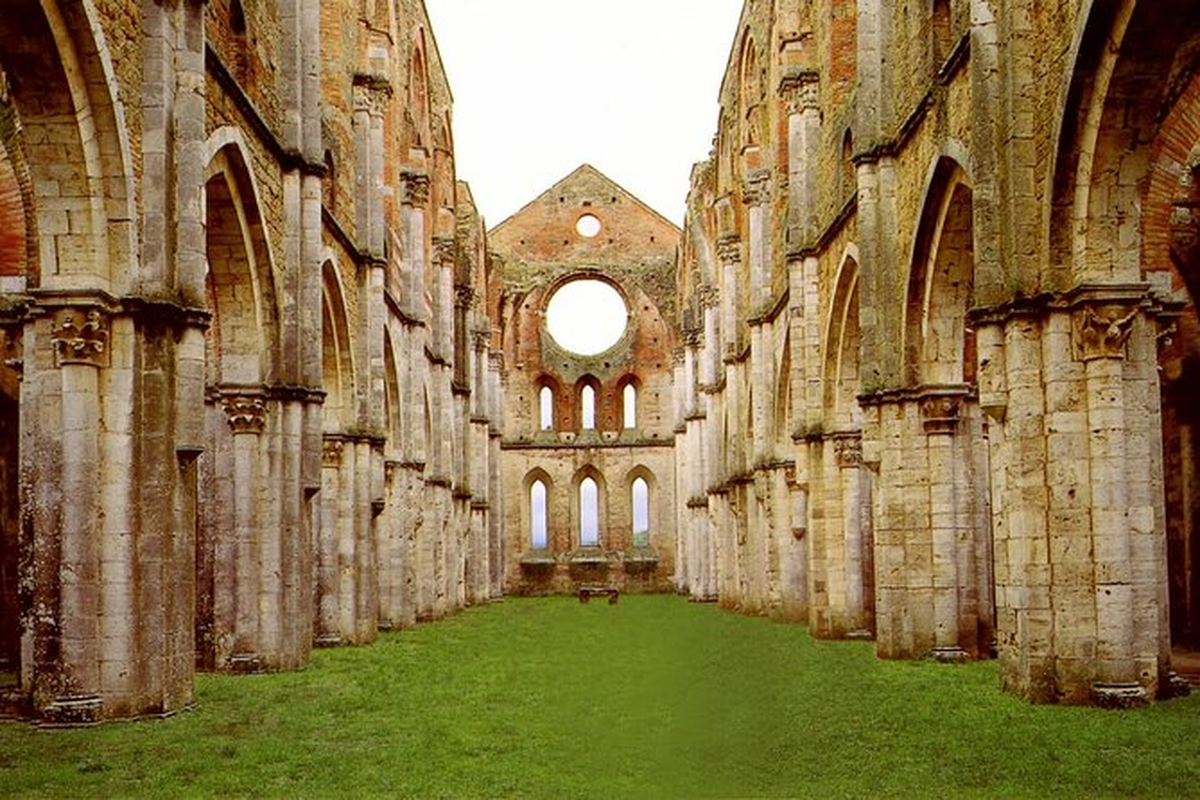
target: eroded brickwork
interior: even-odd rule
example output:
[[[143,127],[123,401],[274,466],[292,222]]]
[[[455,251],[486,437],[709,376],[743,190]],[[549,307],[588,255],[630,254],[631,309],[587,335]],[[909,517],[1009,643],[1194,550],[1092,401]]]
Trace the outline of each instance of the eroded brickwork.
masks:
[[[504,432],[500,462],[507,505],[504,517],[504,549],[507,590],[520,594],[570,591],[581,585],[598,584],[636,591],[669,590],[675,567],[675,481],[672,425],[675,282],[674,249],[680,230],[595,169],[584,164],[489,232],[494,287],[488,294],[498,326],[506,370]],[[547,305],[558,290],[578,279],[602,279],[619,293],[627,313],[626,328],[614,345],[594,355],[584,356],[563,347],[547,329]],[[595,483],[599,524],[595,543],[584,540],[582,518],[588,501],[580,489],[587,480]],[[646,527],[635,520],[636,495],[645,489]],[[594,420],[584,420],[584,392],[594,399]],[[534,534],[535,519],[546,520],[545,541]],[[595,231],[576,228],[581,217],[595,222]]]

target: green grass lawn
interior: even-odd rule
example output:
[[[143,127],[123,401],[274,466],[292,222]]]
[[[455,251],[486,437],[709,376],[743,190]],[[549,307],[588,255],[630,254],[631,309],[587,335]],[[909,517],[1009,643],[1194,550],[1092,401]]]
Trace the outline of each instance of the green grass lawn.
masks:
[[[386,635],[372,647],[317,652],[308,668],[294,673],[239,677],[199,676],[197,710],[163,721],[115,724],[89,730],[41,731],[16,723],[0,724],[0,797],[154,796],[421,797],[1025,797],[1200,797],[1200,696],[1129,712],[1033,706],[999,693],[994,663],[961,666],[877,661],[870,643],[813,641],[804,628],[739,616],[674,598],[625,596],[616,606],[567,598],[509,600],[408,632]]]

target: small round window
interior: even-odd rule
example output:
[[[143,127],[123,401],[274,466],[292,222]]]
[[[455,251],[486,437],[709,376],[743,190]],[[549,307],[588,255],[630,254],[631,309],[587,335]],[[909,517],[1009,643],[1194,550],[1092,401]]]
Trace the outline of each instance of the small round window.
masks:
[[[582,236],[586,238],[591,238],[596,236],[601,230],[601,225],[600,221],[595,215],[589,214],[584,214],[576,221],[576,231]]]
[[[614,287],[605,281],[585,278],[567,282],[555,292],[547,305],[547,327],[550,334],[559,346],[572,353],[587,356],[596,355],[610,348],[619,341],[626,328],[628,312],[622,296]]]

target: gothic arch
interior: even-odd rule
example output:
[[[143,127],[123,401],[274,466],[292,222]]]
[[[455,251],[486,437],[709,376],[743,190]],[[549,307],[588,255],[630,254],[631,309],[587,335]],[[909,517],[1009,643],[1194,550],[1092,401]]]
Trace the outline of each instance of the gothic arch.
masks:
[[[908,279],[907,301],[904,310],[904,352],[906,376],[909,383],[944,384],[974,383],[975,375],[974,339],[966,323],[966,315],[973,303],[974,270],[972,212],[972,191],[965,171],[959,163],[948,157],[940,157],[932,167],[921,218],[914,244]]]
[[[861,412],[856,397],[861,390],[860,371],[861,354],[860,349],[858,305],[858,286],[859,272],[856,246],[850,245],[843,254],[825,327],[824,344],[824,417],[833,430],[857,430],[861,425]]]
[[[404,433],[401,403],[401,390],[397,365],[397,353],[389,330],[385,326],[384,335],[385,414],[388,436],[387,448],[392,453],[399,452]]]
[[[1074,49],[1070,83],[1065,93],[1051,176],[1053,197],[1047,226],[1052,266],[1052,288],[1066,288],[1074,283],[1135,282],[1141,279],[1142,203],[1151,150],[1163,120],[1171,115],[1187,88],[1189,65],[1200,37],[1200,9],[1191,0],[1122,0],[1111,3],[1086,3]]]
[[[82,0],[12,0],[0,19],[0,68],[7,76],[4,92],[10,95],[23,132],[21,147],[31,183],[30,189],[34,202],[27,236],[37,229],[43,241],[55,245],[37,248],[37,259],[31,259],[31,283],[48,288],[74,288],[85,285],[120,293],[127,290],[134,276],[134,260],[138,252],[130,148],[112,64],[94,7]],[[70,229],[64,229],[60,217],[70,215]],[[31,253],[37,242],[27,242]]]
[[[206,225],[208,268],[206,292],[213,319],[208,335],[209,384],[252,385],[273,379],[277,358],[279,323],[270,250],[260,211],[259,199],[242,145],[235,136],[214,151],[206,173]]]
[[[576,471],[572,478],[571,507],[570,518],[573,522],[571,530],[571,540],[574,546],[582,546],[581,531],[583,530],[585,511],[581,503],[581,495],[585,482],[590,481],[594,482],[597,494],[596,501],[597,505],[596,509],[598,529],[598,546],[606,547],[612,536],[608,530],[608,509],[609,501],[607,484],[602,473],[595,465],[587,464]]]
[[[327,433],[343,431],[353,424],[356,410],[354,404],[356,379],[353,352],[346,315],[344,295],[338,271],[332,260],[326,260],[322,266],[323,368],[323,384],[326,394],[324,405],[325,429]]]
[[[547,471],[539,467],[534,467],[523,477],[522,484],[521,509],[521,537],[532,548],[535,513],[533,492],[536,484],[540,482],[545,490],[545,507],[543,511],[545,515],[546,548],[553,550],[556,537],[556,528],[551,521],[553,516],[551,512],[554,498],[554,481]]]

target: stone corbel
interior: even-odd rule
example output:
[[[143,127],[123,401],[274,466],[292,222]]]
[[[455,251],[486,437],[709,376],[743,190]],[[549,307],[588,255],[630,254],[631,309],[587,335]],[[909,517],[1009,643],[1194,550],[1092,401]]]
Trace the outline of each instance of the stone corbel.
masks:
[[[96,309],[85,310],[73,308],[58,312],[55,317],[52,341],[55,351],[57,365],[78,364],[100,367],[107,366],[109,361],[108,341],[109,337],[107,315]]]
[[[1073,317],[1073,330],[1078,358],[1083,361],[1102,359],[1123,358],[1125,344],[1133,330],[1133,324],[1138,312],[1137,307],[1122,314],[1126,307],[1122,306],[1094,306],[1086,305],[1076,311]]]
[[[223,406],[226,413],[228,422],[234,434],[245,433],[260,434],[265,428],[267,409],[263,397],[251,395],[230,395],[223,398]]]

